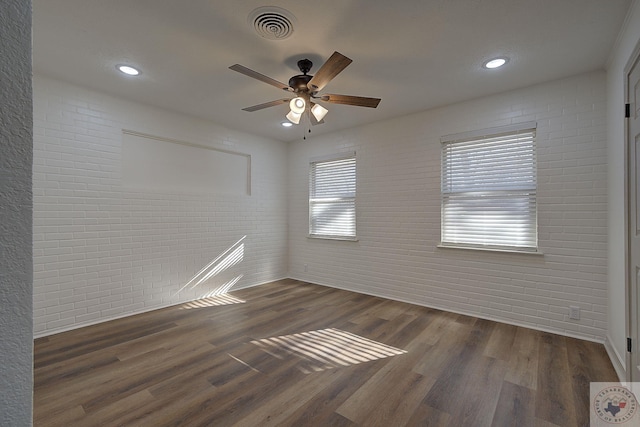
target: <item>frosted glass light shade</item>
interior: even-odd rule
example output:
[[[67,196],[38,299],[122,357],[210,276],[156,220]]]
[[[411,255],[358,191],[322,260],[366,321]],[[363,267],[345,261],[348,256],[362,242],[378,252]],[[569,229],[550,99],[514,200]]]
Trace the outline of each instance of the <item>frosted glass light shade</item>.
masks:
[[[321,121],[328,112],[328,110],[322,106],[318,104],[315,104],[311,109],[311,111],[314,116],[318,122]]]
[[[306,106],[306,104],[305,100],[301,97],[295,97],[297,98],[293,98],[290,102],[290,107],[291,111],[298,114],[302,114],[305,110]]]
[[[295,124],[299,124],[302,113],[295,113],[294,111],[290,111],[286,116],[287,119],[291,122]]]

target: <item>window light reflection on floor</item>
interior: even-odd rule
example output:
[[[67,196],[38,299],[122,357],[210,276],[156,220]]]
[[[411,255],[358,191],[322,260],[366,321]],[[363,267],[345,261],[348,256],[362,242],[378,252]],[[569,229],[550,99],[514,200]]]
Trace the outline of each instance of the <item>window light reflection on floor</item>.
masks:
[[[307,373],[367,362],[393,356],[407,353],[406,351],[377,342],[348,332],[333,328],[319,330],[250,341],[273,356],[282,359],[287,355],[293,355],[309,363],[305,367],[299,367],[303,372]]]
[[[229,294],[219,294],[213,296],[192,301],[181,305],[180,308],[183,309],[193,309],[227,305],[233,304],[246,303],[246,301],[233,296]]]

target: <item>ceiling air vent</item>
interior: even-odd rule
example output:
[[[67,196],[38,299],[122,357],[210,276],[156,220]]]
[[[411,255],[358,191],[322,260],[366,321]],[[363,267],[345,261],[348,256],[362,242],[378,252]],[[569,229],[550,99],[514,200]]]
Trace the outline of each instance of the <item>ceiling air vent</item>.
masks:
[[[261,7],[254,10],[248,15],[248,22],[258,35],[269,40],[282,40],[288,38],[294,31],[293,26],[295,22],[295,18],[291,13],[284,9],[271,6],[269,7]]]

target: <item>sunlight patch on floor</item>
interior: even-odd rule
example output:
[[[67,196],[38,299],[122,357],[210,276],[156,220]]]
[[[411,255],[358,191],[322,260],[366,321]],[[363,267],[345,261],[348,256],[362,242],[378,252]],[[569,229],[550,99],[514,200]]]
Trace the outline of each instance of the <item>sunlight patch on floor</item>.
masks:
[[[220,294],[209,297],[192,301],[181,305],[180,308],[183,309],[193,309],[227,305],[235,304],[246,303],[246,301],[233,296],[228,294]]]
[[[272,356],[282,359],[287,355],[293,355],[307,362],[298,368],[306,373],[316,372],[343,366],[347,366],[407,353],[407,351],[386,345],[348,332],[333,328],[319,330],[250,341]]]

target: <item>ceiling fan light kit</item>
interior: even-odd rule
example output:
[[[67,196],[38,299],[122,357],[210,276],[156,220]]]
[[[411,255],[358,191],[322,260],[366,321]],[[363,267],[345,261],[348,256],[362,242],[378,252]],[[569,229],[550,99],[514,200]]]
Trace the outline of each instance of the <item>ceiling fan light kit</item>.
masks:
[[[306,105],[305,99],[301,97],[297,97],[292,99],[290,103],[290,107],[291,111],[298,114],[302,114],[305,111]]]
[[[298,124],[300,123],[300,119],[302,115],[302,113],[297,113],[293,111],[290,111],[286,116],[286,117],[290,122],[294,124]]]
[[[291,77],[287,85],[239,64],[231,65],[230,69],[284,90],[294,93],[296,97],[290,100],[282,99],[244,108],[244,111],[252,112],[284,103],[289,102],[290,112],[285,116],[291,123],[299,124],[304,113],[308,113],[310,124],[315,125],[324,123],[323,119],[329,111],[320,104],[312,102],[312,99],[330,103],[372,108],[376,108],[381,100],[380,98],[374,98],[336,94],[318,95],[321,90],[353,61],[338,52],[334,52],[313,76],[308,74],[314,64],[308,59],[301,59],[297,64],[302,74]]]
[[[319,104],[314,104],[312,108],[311,109],[311,113],[313,114],[317,121],[321,121],[325,116],[328,112],[328,110]]]

